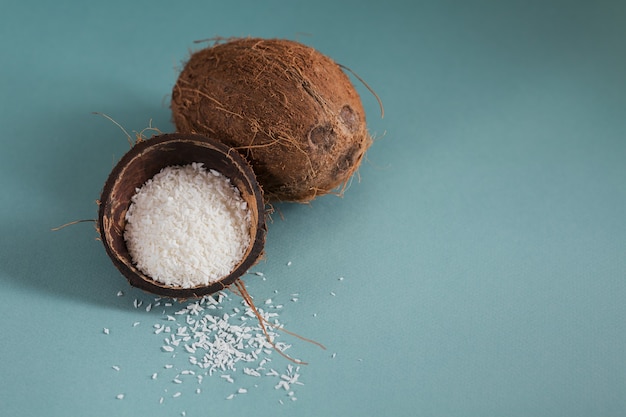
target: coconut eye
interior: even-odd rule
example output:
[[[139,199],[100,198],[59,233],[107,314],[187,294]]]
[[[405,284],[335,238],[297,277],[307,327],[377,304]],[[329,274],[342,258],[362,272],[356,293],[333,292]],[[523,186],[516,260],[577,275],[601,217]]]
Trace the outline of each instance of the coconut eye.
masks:
[[[349,105],[344,105],[341,110],[339,114],[339,118],[342,124],[351,132],[355,132],[358,130],[360,123],[358,116]]]
[[[343,173],[351,170],[351,169],[360,159],[362,155],[361,150],[359,146],[352,146],[339,158],[336,165],[333,170],[333,174],[336,176],[339,176]]]
[[[319,125],[312,128],[308,135],[309,141],[313,148],[323,151],[330,151],[333,147],[336,142],[336,134],[330,124],[323,125]]]

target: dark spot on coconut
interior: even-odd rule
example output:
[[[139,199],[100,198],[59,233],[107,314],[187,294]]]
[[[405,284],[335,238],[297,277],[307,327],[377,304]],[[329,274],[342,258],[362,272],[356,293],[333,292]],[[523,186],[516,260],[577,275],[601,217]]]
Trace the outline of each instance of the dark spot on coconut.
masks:
[[[339,114],[339,119],[347,129],[351,132],[356,132],[360,125],[359,117],[358,116],[349,105],[344,105],[341,110]]]
[[[313,148],[322,151],[326,152],[330,151],[336,142],[337,136],[335,132],[332,127],[328,124],[315,126],[309,133],[309,141]]]
[[[342,175],[346,172],[350,170],[360,158],[361,152],[360,146],[351,146],[345,153],[342,157],[338,159],[337,163],[333,170],[333,176],[336,177]]]

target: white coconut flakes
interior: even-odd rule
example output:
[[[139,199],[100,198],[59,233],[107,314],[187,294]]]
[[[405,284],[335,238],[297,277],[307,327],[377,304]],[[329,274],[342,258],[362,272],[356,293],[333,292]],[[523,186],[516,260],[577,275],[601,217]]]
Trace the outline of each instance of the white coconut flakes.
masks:
[[[189,288],[210,284],[229,274],[242,259],[250,243],[250,212],[238,189],[231,184],[229,179],[216,171],[204,169],[202,162],[187,165],[166,167],[136,191],[126,216],[126,226],[124,236],[130,254],[138,269],[158,282],[174,287]]]

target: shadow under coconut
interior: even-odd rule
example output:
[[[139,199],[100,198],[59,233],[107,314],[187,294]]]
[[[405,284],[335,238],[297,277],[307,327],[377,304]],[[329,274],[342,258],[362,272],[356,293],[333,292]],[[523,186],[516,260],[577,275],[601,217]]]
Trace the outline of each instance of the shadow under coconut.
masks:
[[[85,111],[83,106],[80,110],[68,110],[66,117],[39,115],[40,125],[27,127],[20,133],[27,137],[41,137],[41,126],[45,126],[46,137],[56,140],[39,143],[37,155],[27,154],[27,148],[23,148],[24,160],[29,157],[29,164],[0,167],[0,174],[10,176],[11,185],[28,191],[37,198],[31,208],[23,195],[13,197],[14,207],[25,206],[24,212],[12,207],[10,213],[2,218],[3,241],[0,245],[0,270],[8,285],[23,289],[29,294],[44,293],[49,296],[66,298],[72,301],[125,309],[133,308],[132,303],[115,295],[120,290],[141,296],[142,292],[131,288],[109,259],[95,229],[98,207],[96,203],[105,181],[113,166],[130,147],[127,138],[121,130],[111,122]],[[152,125],[164,131],[172,129],[169,110],[166,106],[149,105],[138,100],[128,100],[128,90],[124,90],[126,94],[123,107],[115,106],[115,113],[124,115],[124,120],[142,120],[142,126],[124,126],[130,133],[147,127],[152,118]],[[56,227],[75,220],[95,220],[66,227],[57,231],[51,231]],[[26,171],[36,165],[39,174],[32,175]],[[109,109],[113,105],[104,103]]]
[[[13,240],[1,250],[0,259],[3,278],[11,280],[6,285],[20,288],[30,295],[41,294],[57,298],[69,298],[75,301],[106,305],[110,306],[112,297],[108,297],[107,294],[115,295],[114,289],[123,283],[123,277],[118,278],[114,275],[104,280],[104,275],[99,267],[103,263],[97,259],[98,243],[92,238],[93,230],[76,231],[69,233],[53,233],[48,226],[49,216],[37,219],[30,219],[28,224],[16,220],[9,225],[2,225],[3,229],[13,232]]]

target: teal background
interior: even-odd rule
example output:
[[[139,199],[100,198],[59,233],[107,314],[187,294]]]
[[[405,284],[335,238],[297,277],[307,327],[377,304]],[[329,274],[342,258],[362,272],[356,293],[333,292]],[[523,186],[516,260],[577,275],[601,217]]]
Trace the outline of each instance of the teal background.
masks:
[[[307,1],[55,1],[1,0],[0,7],[0,403],[0,415],[93,416],[168,415],[351,416],[626,416],[626,3],[622,1]],[[290,329],[327,345],[328,351],[291,338],[292,353],[311,362],[302,369],[298,400],[280,405],[277,391],[267,383],[229,402],[223,398],[234,389],[219,378],[206,378],[202,394],[158,404],[158,399],[172,384],[167,380],[150,381],[149,376],[166,362],[150,327],[162,314],[133,308],[132,299],[151,300],[151,296],[130,288],[108,259],[89,222],[51,233],[51,228],[72,220],[96,218],[96,200],[112,166],[128,149],[127,139],[114,124],[90,112],[106,113],[131,132],[153,125],[165,132],[172,131],[168,97],[182,63],[202,38],[248,36],[293,38],[312,46],[359,73],[384,101],[384,119],[373,96],[357,80],[375,142],[345,197],[325,196],[308,205],[281,204],[269,227],[265,259],[257,268],[268,280],[246,276],[249,291],[262,300],[278,288],[286,304],[280,318]],[[288,301],[289,293],[300,293],[298,303]],[[273,354],[275,365],[285,367],[287,362]]]

